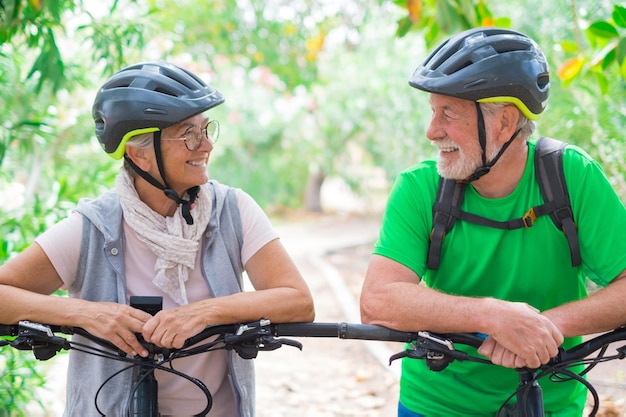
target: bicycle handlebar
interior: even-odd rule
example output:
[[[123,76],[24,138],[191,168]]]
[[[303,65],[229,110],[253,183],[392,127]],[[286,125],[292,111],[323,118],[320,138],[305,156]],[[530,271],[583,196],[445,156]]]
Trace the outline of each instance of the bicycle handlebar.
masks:
[[[252,323],[209,326],[203,331],[187,340],[182,349],[169,349],[157,348],[153,351],[155,363],[163,361],[163,357],[169,360],[217,349],[235,350],[243,359],[255,358],[259,350],[273,350],[288,344],[302,349],[301,343],[285,337],[331,338],[410,343],[410,348],[392,356],[390,361],[403,357],[425,360],[432,371],[441,371],[453,360],[467,360],[490,364],[488,360],[457,349],[455,344],[461,344],[478,348],[484,341],[484,335],[464,333],[441,334],[430,332],[404,332],[372,324],[336,323],[279,323],[275,324],[263,319]],[[0,346],[9,344],[16,349],[32,349],[37,359],[46,360],[53,356],[61,349],[71,349],[73,343],[55,334],[80,335],[115,352],[118,360],[124,360],[124,353],[109,342],[94,336],[80,328],[64,326],[49,326],[27,322],[11,325],[0,325],[0,337],[15,337],[12,341],[0,338]],[[626,327],[621,327],[612,331],[603,333],[569,349],[560,348],[559,353],[546,364],[535,370],[523,368],[517,370],[529,388],[537,388],[536,381],[545,374],[557,372],[569,372],[567,368],[577,364],[591,363],[581,375],[585,373],[596,363],[602,360],[623,359],[626,355],[626,345],[617,349],[618,355],[604,358],[603,354],[610,343],[626,340]],[[573,377],[588,386],[597,401],[597,393],[581,378],[576,375]],[[600,350],[597,358],[585,361],[588,356]],[[214,336],[218,338],[204,344],[200,343]],[[111,358],[117,359],[112,353]]]
[[[400,331],[377,325],[340,322],[284,323],[271,323],[265,319],[252,323],[209,326],[203,331],[187,340],[182,350],[217,335],[227,335],[228,344],[235,344],[248,341],[259,335],[278,337],[334,338],[356,340],[399,342],[408,343],[428,340],[449,350],[454,350],[454,344],[461,344],[478,348],[485,339],[479,335],[468,333],[452,333],[412,332]],[[621,327],[598,335],[578,345],[566,350],[561,348],[558,354],[545,366],[581,360],[608,344],[626,339],[626,327]],[[44,326],[50,329],[51,333],[49,338],[58,333],[69,335],[80,335],[108,349],[118,350],[114,345],[106,340],[98,338],[78,327],[39,324],[25,321],[18,324],[0,324],[0,337],[14,337],[20,335],[20,329],[27,327],[32,331],[32,326]]]

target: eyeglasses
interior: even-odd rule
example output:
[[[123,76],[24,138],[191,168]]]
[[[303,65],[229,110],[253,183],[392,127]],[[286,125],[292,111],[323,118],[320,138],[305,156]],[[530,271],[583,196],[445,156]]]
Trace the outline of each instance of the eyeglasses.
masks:
[[[206,126],[198,131],[195,126],[188,129],[182,137],[178,138],[165,138],[161,140],[183,140],[187,149],[190,151],[196,151],[201,146],[203,139],[207,139],[211,144],[215,144],[219,137],[219,122],[216,120],[210,120]]]

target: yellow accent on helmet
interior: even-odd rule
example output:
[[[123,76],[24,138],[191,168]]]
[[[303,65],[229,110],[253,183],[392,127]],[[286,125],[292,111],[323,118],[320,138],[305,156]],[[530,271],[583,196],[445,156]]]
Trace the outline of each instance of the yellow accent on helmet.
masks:
[[[133,130],[125,134],[119,144],[117,148],[111,153],[107,154],[114,159],[118,160],[123,158],[125,151],[127,142],[134,137],[142,134],[155,132],[160,130],[159,128],[154,127],[150,128],[145,128]]]
[[[516,97],[506,96],[501,96],[497,97],[490,97],[476,100],[479,102],[509,103],[514,105],[530,120],[537,120],[540,116],[540,114],[535,114],[531,112],[528,108],[521,100]]]

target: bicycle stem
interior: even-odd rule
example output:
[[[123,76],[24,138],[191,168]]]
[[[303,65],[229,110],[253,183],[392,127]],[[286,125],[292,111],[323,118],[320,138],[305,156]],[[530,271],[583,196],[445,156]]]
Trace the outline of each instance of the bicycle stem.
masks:
[[[535,377],[535,371],[525,368],[518,369],[520,384],[517,393],[517,411],[518,417],[544,417],[545,415],[543,400],[542,389]]]

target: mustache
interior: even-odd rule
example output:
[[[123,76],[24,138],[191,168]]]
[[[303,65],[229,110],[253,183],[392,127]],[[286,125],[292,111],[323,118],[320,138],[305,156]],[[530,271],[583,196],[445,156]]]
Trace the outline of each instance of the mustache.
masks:
[[[454,142],[453,141],[448,139],[434,141],[432,141],[433,146],[440,150],[445,150],[445,149],[449,150],[451,149],[458,150],[459,146]]]

